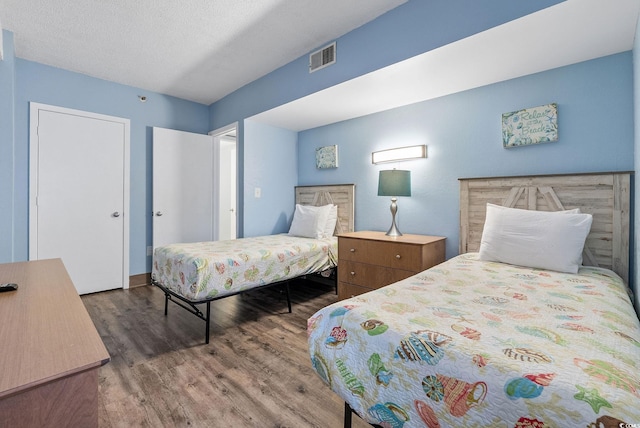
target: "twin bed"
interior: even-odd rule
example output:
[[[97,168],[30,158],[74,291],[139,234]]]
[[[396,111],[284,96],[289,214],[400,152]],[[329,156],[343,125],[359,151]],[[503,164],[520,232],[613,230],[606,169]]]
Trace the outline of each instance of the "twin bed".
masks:
[[[170,300],[206,322],[205,341],[209,343],[209,330],[212,301],[262,287],[281,285],[285,288],[289,313],[292,309],[289,294],[289,280],[316,274],[327,274],[337,265],[337,239],[334,234],[353,231],[354,207],[354,185],[333,185],[329,186],[299,186],[295,188],[296,211],[294,215],[294,223],[300,225],[297,235],[282,234],[222,241],[173,244],[155,248],[152,272],[152,284],[160,288],[165,294],[165,316]],[[313,234],[320,225],[318,221],[312,224],[304,220],[319,220],[313,207],[333,206],[337,208],[330,226],[328,217],[321,220],[327,229],[326,233]],[[204,314],[199,307],[204,304],[206,308]]]
[[[345,400],[345,426],[350,426],[352,411],[371,424],[386,427],[494,426],[509,427],[616,427],[640,422],[640,325],[626,285],[629,278],[629,221],[631,182],[629,173],[473,179],[460,180],[460,255],[440,265],[389,286],[322,308],[308,320],[309,350],[313,368],[330,388]],[[152,282],[165,292],[165,315],[169,299],[206,321],[206,343],[209,339],[210,303],[217,299],[266,286],[287,284],[290,279],[326,271],[336,266],[337,250],[335,236],[312,238],[284,235],[208,243],[180,244],[155,249]],[[306,206],[339,205],[334,235],[353,230],[353,185],[296,187],[296,204]],[[548,225],[546,214],[554,216],[552,234],[539,225]],[[575,254],[576,229],[579,236],[581,254]],[[530,213],[541,210],[544,221]],[[206,316],[197,308],[206,303]],[[555,242],[551,249],[543,246],[546,241]]]
[[[484,426],[513,427],[614,427],[640,423],[640,323],[632,305],[628,289],[630,184],[629,173],[473,179],[460,180],[460,255],[424,272],[383,288],[330,305],[314,314],[308,321],[309,347],[312,366],[327,385],[345,401],[345,426],[350,426],[352,411],[371,424],[386,427],[463,427]],[[547,234],[549,221],[553,223],[553,232],[542,240],[537,236]],[[573,242],[583,240],[578,251]],[[550,263],[554,270],[541,268]]]

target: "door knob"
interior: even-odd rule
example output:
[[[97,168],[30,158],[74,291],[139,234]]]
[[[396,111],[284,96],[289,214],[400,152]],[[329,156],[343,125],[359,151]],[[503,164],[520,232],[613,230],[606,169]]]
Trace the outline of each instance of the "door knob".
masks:
[[[120,213],[116,211],[117,212],[112,213],[112,217],[119,217],[120,215]]]
[[[161,216],[164,214],[160,211],[157,211],[155,215],[157,216]]]

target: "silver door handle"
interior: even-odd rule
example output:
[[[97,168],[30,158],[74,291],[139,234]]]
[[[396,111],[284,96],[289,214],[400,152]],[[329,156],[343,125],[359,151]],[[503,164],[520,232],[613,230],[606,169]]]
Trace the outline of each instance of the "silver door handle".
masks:
[[[161,216],[164,214],[160,211],[157,211],[155,215],[157,216]]]
[[[120,215],[120,213],[116,211],[117,212],[112,213],[112,217],[119,217]]]

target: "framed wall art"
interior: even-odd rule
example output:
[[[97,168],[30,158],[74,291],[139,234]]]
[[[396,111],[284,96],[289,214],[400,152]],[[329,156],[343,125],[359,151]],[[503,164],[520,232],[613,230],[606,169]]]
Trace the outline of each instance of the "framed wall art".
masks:
[[[328,146],[316,148],[316,167],[319,169],[334,168],[338,167],[338,145],[332,145]]]
[[[558,127],[557,120],[558,116],[556,103],[549,104],[502,114],[502,125],[503,147],[508,148],[557,141],[558,137]]]

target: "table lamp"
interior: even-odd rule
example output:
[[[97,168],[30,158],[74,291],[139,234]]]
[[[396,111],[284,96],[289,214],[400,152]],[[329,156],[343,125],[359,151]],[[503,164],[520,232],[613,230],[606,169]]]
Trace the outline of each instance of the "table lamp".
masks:
[[[397,211],[397,196],[411,196],[411,186],[410,171],[404,170],[393,170],[384,170],[379,172],[379,177],[378,196],[392,196],[390,209],[392,214],[392,224],[386,235],[393,237],[402,236],[402,233],[397,228],[395,219]]]

